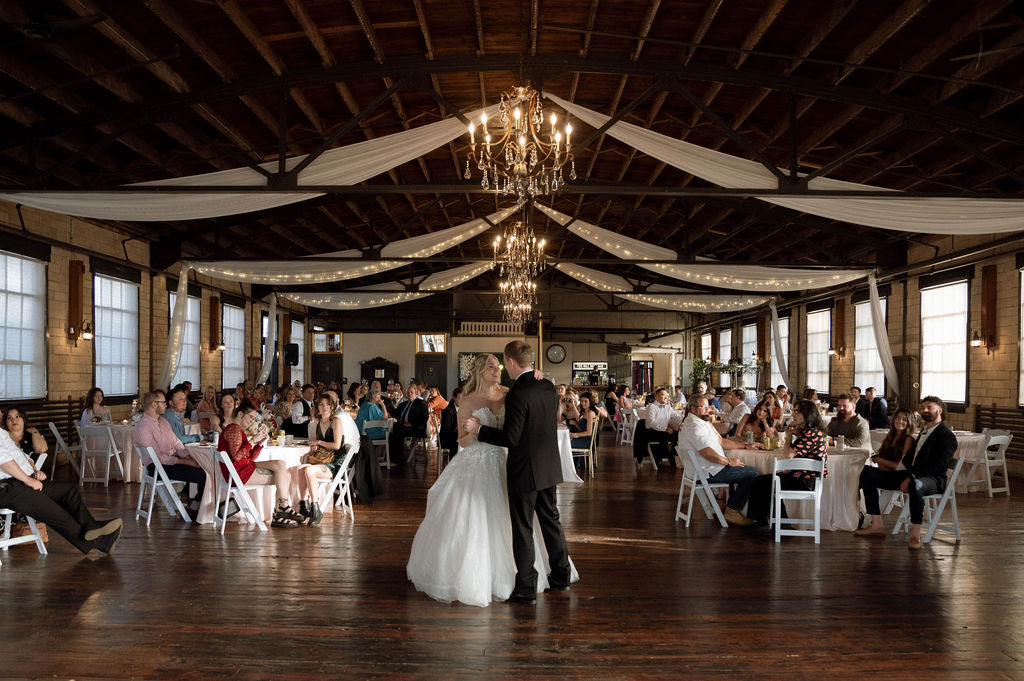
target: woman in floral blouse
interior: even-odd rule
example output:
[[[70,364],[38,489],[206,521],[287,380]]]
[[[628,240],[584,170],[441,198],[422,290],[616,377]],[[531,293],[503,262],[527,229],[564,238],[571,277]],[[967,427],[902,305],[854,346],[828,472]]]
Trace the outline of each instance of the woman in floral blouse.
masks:
[[[806,458],[823,461],[825,465],[823,472],[824,476],[828,477],[827,462],[827,436],[824,432],[824,425],[817,407],[814,403],[808,400],[800,400],[794,405],[792,413],[794,429],[787,438],[785,454],[786,458]],[[751,487],[748,505],[747,517],[757,522],[753,525],[746,529],[754,534],[768,534],[772,531],[768,522],[772,500],[772,473],[756,477]],[[812,490],[819,473],[809,471],[785,471],[778,474],[782,490]],[[786,518],[786,512],[783,504],[782,515]]]

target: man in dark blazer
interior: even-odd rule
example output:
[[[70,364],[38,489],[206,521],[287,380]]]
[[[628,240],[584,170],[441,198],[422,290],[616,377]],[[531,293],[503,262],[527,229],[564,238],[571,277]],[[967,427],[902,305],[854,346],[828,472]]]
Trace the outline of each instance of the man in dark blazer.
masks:
[[[403,453],[404,441],[406,437],[425,438],[428,418],[428,408],[425,400],[421,399],[414,384],[410,383],[407,389],[406,395],[407,399],[399,404],[392,413],[397,420],[390,436],[389,446],[391,453],[398,452],[398,456],[393,458],[398,467],[402,467],[406,461]]]
[[[458,449],[458,419],[457,414],[458,404],[461,398],[462,388],[458,387],[453,390],[450,401],[441,414],[438,438],[440,448],[449,450],[451,456],[455,456]]]
[[[953,461],[958,444],[955,435],[941,420],[946,406],[940,398],[926,395],[921,402],[921,416],[925,424],[914,445],[901,461],[903,470],[892,471],[866,466],[862,471],[859,484],[864,493],[865,507],[872,520],[872,526],[855,531],[858,536],[886,536],[880,512],[878,489],[897,490],[908,494],[911,523],[911,531],[907,546],[911,550],[922,549],[921,533],[924,505],[924,496],[943,492],[946,485],[946,472]]]
[[[548,578],[551,590],[569,590],[571,577],[568,551],[556,504],[556,486],[563,478],[557,440],[557,393],[551,381],[536,378],[532,369],[535,353],[525,341],[512,341],[503,348],[506,368],[516,381],[505,399],[505,419],[503,429],[481,426],[479,420],[472,417],[467,420],[466,431],[477,435],[480,441],[508,448],[507,477],[514,557],[517,571],[514,589],[508,602],[534,604],[536,596],[538,575],[534,566],[535,560],[533,518],[536,512],[552,570]]]
[[[888,404],[884,397],[880,396],[876,396],[874,387],[869,387],[865,392],[865,396],[870,405],[869,412],[869,428],[875,429],[890,428],[890,423],[888,412]]]

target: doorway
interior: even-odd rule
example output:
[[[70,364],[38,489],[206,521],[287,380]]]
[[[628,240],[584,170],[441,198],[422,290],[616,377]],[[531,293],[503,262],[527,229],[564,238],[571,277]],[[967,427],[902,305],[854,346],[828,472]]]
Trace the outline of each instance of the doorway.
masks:
[[[415,379],[425,382],[428,386],[436,386],[443,397],[447,398],[448,394],[447,387],[446,354],[417,354],[415,361]]]

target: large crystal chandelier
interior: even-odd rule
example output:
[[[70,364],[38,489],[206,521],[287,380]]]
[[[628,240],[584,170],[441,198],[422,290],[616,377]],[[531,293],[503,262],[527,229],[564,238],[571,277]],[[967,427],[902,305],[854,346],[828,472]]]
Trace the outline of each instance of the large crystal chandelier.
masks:
[[[540,94],[530,86],[514,87],[501,95],[497,124],[494,137],[489,129],[486,113],[481,116],[480,131],[483,141],[478,151],[476,125],[469,123],[471,151],[467,157],[464,178],[471,179],[471,162],[482,172],[481,186],[488,190],[493,182],[496,191],[502,194],[516,197],[518,205],[522,205],[530,198],[555,192],[565,183],[562,169],[568,163],[570,180],[576,179],[573,155],[570,150],[572,127],[569,123],[559,130],[557,114],[551,113],[547,135],[543,130],[545,121]]]
[[[545,264],[543,251],[545,243],[543,239],[538,241],[531,226],[524,220],[519,220],[504,230],[503,236],[496,237],[493,243],[494,251],[493,269],[498,269],[499,277],[499,299],[502,306],[504,319],[510,323],[520,325],[530,320],[533,307],[537,302],[535,277],[543,271]]]

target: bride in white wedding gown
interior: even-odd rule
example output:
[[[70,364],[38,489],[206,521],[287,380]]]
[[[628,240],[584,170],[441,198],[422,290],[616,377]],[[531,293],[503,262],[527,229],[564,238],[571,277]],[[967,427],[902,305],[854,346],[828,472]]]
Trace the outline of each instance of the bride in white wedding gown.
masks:
[[[506,476],[507,449],[478,441],[464,431],[463,422],[470,413],[485,425],[502,427],[506,388],[500,386],[500,365],[496,357],[486,354],[476,358],[459,407],[460,450],[429,490],[425,517],[415,535],[407,567],[407,575],[417,589],[437,600],[446,602],[459,601],[468,605],[486,606],[493,600],[503,601],[509,597],[514,587],[516,571],[513,556]],[[548,560],[536,519],[534,533],[539,593],[547,588]],[[578,574],[570,560],[571,581],[578,581]]]

